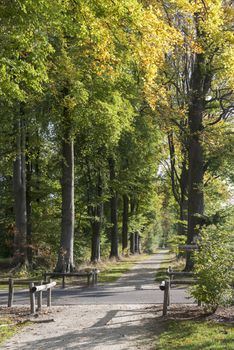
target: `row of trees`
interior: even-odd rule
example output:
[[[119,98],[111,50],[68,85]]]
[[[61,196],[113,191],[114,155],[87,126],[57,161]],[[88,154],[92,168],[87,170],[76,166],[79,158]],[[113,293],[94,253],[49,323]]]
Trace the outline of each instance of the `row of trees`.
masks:
[[[193,241],[202,225],[219,221],[223,201],[217,202],[221,191],[228,195],[228,185],[233,178],[230,162],[232,154],[231,142],[233,137],[231,130],[233,74],[233,65],[231,24],[232,10],[230,1],[163,1],[156,2],[131,0],[125,1],[96,1],[88,2],[79,0],[55,1],[1,1],[0,101],[1,105],[1,154],[0,167],[1,215],[0,230],[7,254],[13,254],[15,264],[33,264],[33,257],[43,250],[47,255],[59,251],[56,269],[69,271],[74,268],[74,251],[77,258],[84,257],[90,245],[91,259],[94,263],[100,259],[101,249],[112,257],[119,258],[119,241],[123,251],[138,252],[141,238],[147,247],[155,234],[166,234],[174,229],[187,236],[188,243]],[[204,194],[209,208],[204,213]],[[187,257],[187,269],[191,268],[191,258]],[[213,201],[218,203],[213,211]]]

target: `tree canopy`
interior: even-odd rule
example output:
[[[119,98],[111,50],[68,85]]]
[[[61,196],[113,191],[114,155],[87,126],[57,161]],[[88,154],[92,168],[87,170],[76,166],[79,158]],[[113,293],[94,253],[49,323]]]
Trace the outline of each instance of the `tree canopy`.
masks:
[[[13,257],[14,265],[38,266],[40,259],[48,261],[59,271],[71,271],[81,260],[90,259],[94,262],[109,256],[118,259],[119,255],[153,249],[153,244],[163,244],[172,236],[182,236],[190,243],[196,241],[205,225],[222,225],[231,210],[233,191],[233,89],[234,53],[232,24],[233,8],[230,0],[162,0],[158,1],[118,0],[91,1],[77,0],[3,0],[0,4],[0,187],[0,255]],[[190,269],[193,263],[188,253],[186,269]]]

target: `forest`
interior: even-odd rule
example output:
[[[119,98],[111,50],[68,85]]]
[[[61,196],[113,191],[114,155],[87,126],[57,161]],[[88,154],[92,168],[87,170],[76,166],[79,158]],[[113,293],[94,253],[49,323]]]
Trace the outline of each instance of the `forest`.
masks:
[[[84,259],[95,263],[103,259],[120,259],[122,255],[134,254],[143,251],[150,253],[158,246],[175,246],[180,243],[193,244],[204,238],[225,266],[230,265],[230,255],[233,250],[233,189],[234,175],[233,122],[234,52],[233,19],[234,9],[231,0],[49,0],[0,0],[0,225],[0,258],[9,260],[13,268],[36,269],[41,266],[51,266],[58,272],[72,272]],[[193,261],[189,252],[186,258],[186,270],[192,270]],[[203,263],[209,254],[202,253]]]

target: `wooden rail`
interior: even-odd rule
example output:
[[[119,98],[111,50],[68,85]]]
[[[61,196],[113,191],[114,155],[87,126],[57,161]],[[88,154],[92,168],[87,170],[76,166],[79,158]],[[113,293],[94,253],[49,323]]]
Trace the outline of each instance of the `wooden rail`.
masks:
[[[190,277],[194,277],[194,272],[182,271],[173,271],[169,265],[168,271],[167,269],[167,274],[169,278],[169,282],[170,282],[175,279],[174,278],[174,277],[178,277],[182,276],[183,278],[183,276],[188,277],[186,276]]]
[[[49,282],[51,283],[42,284],[44,285],[33,286],[30,291],[30,292],[34,293],[36,292],[47,291],[47,290],[52,288],[55,287],[56,283],[57,282]]]
[[[189,244],[191,245],[186,244],[188,245],[179,245],[179,250],[182,251],[188,251],[188,252],[192,251],[197,250],[199,249],[198,245],[194,244]]]
[[[171,285],[181,285],[188,284],[192,285],[197,283],[197,279],[195,278],[191,279],[177,280],[174,279],[174,276],[187,276],[194,277],[195,274],[192,272],[181,271],[177,272],[178,271],[172,271],[171,267],[169,267],[167,271],[167,275],[169,276],[169,280],[163,281],[160,285],[160,289],[164,291],[163,312],[163,316],[167,315],[168,306],[170,305],[170,289]],[[186,245],[179,245],[179,249],[180,251],[191,252],[195,250],[198,250],[199,248],[197,244],[188,244]],[[201,302],[202,301],[198,300],[198,306],[201,306]]]
[[[91,284],[94,285],[97,283],[97,278],[99,271],[100,270],[94,269],[90,271],[78,272],[67,273],[53,272],[46,272],[44,275],[45,282],[47,279],[47,277],[55,277],[53,278],[59,277],[57,278],[61,277],[62,279],[62,288],[65,288],[65,278],[70,277],[86,277],[87,279],[87,285],[90,286]]]
[[[166,316],[167,314],[168,306],[170,306],[170,298],[171,300],[170,293],[171,285],[185,285],[185,284],[189,285],[193,285],[197,283],[197,279],[189,279],[185,280],[167,280],[162,282],[159,289],[164,290],[163,311],[163,316]],[[199,300],[198,302],[198,306],[202,305],[201,304]]]
[[[167,310],[170,305],[171,295],[170,296],[171,285],[192,285],[197,283],[197,279],[196,278],[188,279],[178,279],[178,276],[179,277],[183,276],[187,277],[194,277],[194,272],[180,271],[172,271],[171,267],[169,266],[168,271],[167,269],[168,280],[164,281],[160,284],[160,289],[164,291],[163,312],[163,316],[167,316]],[[200,301],[198,301],[198,305],[200,306],[201,305]],[[177,279],[173,279],[176,277]]]
[[[195,284],[197,283],[197,279],[189,279],[191,280],[185,279],[187,280],[172,280],[170,281],[170,285],[174,285],[172,284],[177,285],[191,284]]]
[[[40,283],[40,281],[36,281],[31,279],[17,279],[9,278],[7,279],[2,279],[0,280],[0,284],[4,285],[8,285],[8,300],[7,305],[8,307],[12,307],[13,305],[15,286],[16,285],[28,285],[32,282],[35,284]]]
[[[34,314],[36,310],[36,303],[35,299],[36,299],[35,295],[37,292],[37,311],[40,311],[42,307],[42,293],[43,291],[47,291],[47,307],[50,307],[51,305],[51,300],[52,288],[55,287],[56,283],[57,282],[53,282],[49,281],[49,283],[42,284],[37,286],[36,287],[32,281],[29,286],[30,300],[30,308],[31,314]]]
[[[193,277],[194,275],[194,273],[193,272],[181,271],[171,271],[173,270],[169,267],[167,271],[167,275],[171,278],[169,279],[173,279],[174,276],[188,276]]]

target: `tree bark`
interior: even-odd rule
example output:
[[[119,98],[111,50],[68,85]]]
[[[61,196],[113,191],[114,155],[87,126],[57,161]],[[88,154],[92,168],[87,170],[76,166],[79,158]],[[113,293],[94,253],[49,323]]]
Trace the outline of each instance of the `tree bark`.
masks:
[[[62,176],[61,180],[62,192],[62,214],[61,231],[60,250],[58,256],[58,261],[55,270],[59,272],[71,272],[74,268],[73,248],[74,244],[74,214],[75,210],[74,205],[74,144],[71,135],[71,123],[68,110],[65,107],[64,112],[64,120],[63,122],[64,132],[62,144]]]
[[[168,142],[170,154],[170,173],[172,189],[173,194],[175,199],[179,206],[179,214],[178,233],[181,235],[187,235],[187,225],[185,224],[185,220],[187,223],[188,207],[187,197],[188,189],[188,182],[187,157],[187,151],[184,144],[183,146],[182,157],[182,169],[180,174],[177,173],[176,166],[176,157],[174,143],[173,134],[171,131],[168,135]]]
[[[31,266],[32,263],[33,256],[32,241],[32,203],[31,188],[32,168],[32,164],[27,154],[26,156],[26,197],[27,217],[27,234],[26,238],[27,244],[27,253],[28,261]],[[29,140],[29,137],[27,135],[26,139],[26,143],[28,149]]]
[[[91,220],[92,235],[91,256],[91,262],[97,263],[96,262],[100,261],[100,240],[101,230],[103,218],[103,205],[102,196],[103,192],[102,185],[102,180],[101,176],[100,171],[100,169],[98,173],[97,190],[97,196],[99,203],[94,207],[96,208],[91,208],[92,217]]]
[[[135,233],[132,232],[130,235],[130,250],[131,254],[135,254]]]
[[[181,235],[187,235],[187,231],[188,213],[188,200],[187,195],[188,197],[188,171],[186,161],[186,156],[184,153],[183,157],[182,168],[180,179],[180,187],[181,197],[179,207],[180,205],[180,221],[178,233]]]
[[[129,198],[125,193],[123,196],[123,205],[122,222],[122,252],[124,253],[128,248],[128,218],[129,212],[128,214],[129,204]]]
[[[131,254],[135,254],[135,234],[136,233],[132,232],[130,234],[130,250]],[[134,198],[131,198],[130,201],[130,214],[132,218],[136,212],[136,208],[137,206],[135,201]]]
[[[114,257],[118,259],[119,258],[118,249],[118,199],[116,190],[113,188],[113,184],[115,180],[116,177],[115,172],[115,162],[113,158],[109,158],[108,162],[109,162],[110,181],[111,185],[111,192],[110,205],[111,219],[111,223],[112,225],[110,239],[111,237],[111,245],[110,258]]]
[[[14,247],[13,260],[15,265],[21,265],[28,264],[27,255],[26,239],[27,231],[27,220],[26,197],[26,177],[25,154],[25,126],[23,120],[22,113],[23,113],[21,109],[20,115],[15,124],[16,138],[16,158],[13,165],[13,184],[14,190],[15,212],[15,226],[14,243]]]
[[[139,253],[139,235],[137,231],[135,234],[135,246],[134,247],[135,253]]]
[[[138,253],[141,254],[141,237],[139,234],[138,241]]]
[[[91,262],[96,263],[99,261],[100,261],[100,255],[101,257],[100,250],[100,225],[97,221],[91,224],[92,232],[92,237],[91,254]]]
[[[204,162],[202,142],[203,120],[203,114],[205,103],[205,96],[208,90],[207,79],[208,78],[205,71],[205,63],[203,54],[196,54],[194,66],[191,78],[191,98],[189,108],[188,120],[190,135],[189,139],[188,162],[188,228],[187,243],[190,244],[199,233],[199,216],[204,214],[204,194],[203,190],[204,168]],[[186,262],[186,270],[191,270],[193,266],[193,262],[191,258],[191,253],[188,252]]]

